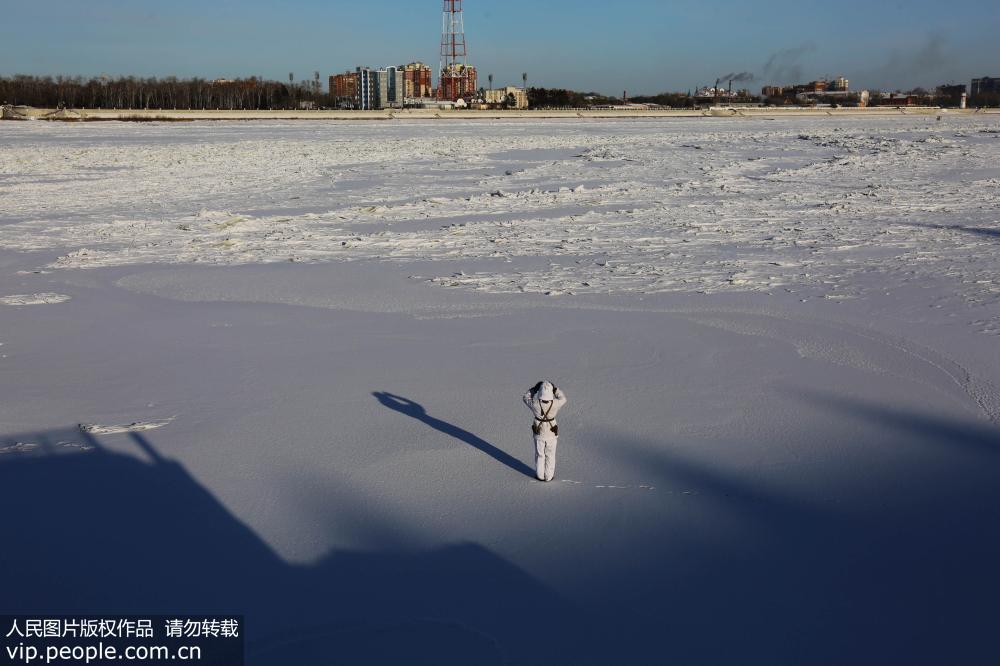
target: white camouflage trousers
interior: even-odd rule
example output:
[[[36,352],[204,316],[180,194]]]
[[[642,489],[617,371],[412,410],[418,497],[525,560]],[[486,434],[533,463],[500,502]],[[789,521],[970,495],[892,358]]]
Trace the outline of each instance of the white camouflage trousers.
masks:
[[[536,452],[536,475],[539,480],[544,481],[552,481],[554,477],[556,460],[557,438],[550,436],[544,437],[534,437]]]

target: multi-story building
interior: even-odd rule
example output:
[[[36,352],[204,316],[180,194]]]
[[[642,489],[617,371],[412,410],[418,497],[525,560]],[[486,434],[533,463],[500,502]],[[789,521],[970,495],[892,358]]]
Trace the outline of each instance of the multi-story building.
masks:
[[[525,89],[511,86],[501,88],[486,90],[484,100],[487,104],[501,106],[510,104],[509,108],[524,109],[528,109],[528,97]]]
[[[477,94],[478,84],[476,68],[472,66],[458,64],[449,69],[442,71],[440,80],[439,93],[439,98],[443,100],[456,101],[461,98],[467,102]]]
[[[821,93],[826,92],[830,85],[826,80],[818,80],[803,84],[794,86],[794,90],[796,94],[807,93]]]
[[[354,108],[364,110],[370,110],[379,108],[376,93],[376,89],[378,74],[376,71],[368,67],[357,67],[355,74],[357,87],[354,99],[355,99]]]
[[[376,108],[383,108],[402,107],[404,96],[404,72],[401,68],[390,66],[376,71],[374,96],[376,100]]]
[[[369,67],[357,67],[355,71],[331,76],[329,80],[330,91],[338,107],[371,110],[404,106],[404,70],[400,67],[391,66],[376,70]]]
[[[818,94],[823,93],[829,90],[832,91],[844,92],[848,90],[849,83],[847,79],[841,77],[832,82],[821,80],[813,81],[806,84],[798,84],[786,86],[766,86],[762,88],[762,97],[772,97],[793,96],[803,94]]]
[[[1000,78],[986,77],[972,79],[970,90],[970,96],[973,102],[982,101],[982,97],[991,97],[1000,96]]]
[[[404,78],[404,97],[409,98],[422,98],[433,97],[435,92],[432,84],[433,70],[430,66],[420,62],[413,62],[402,67]]]
[[[466,66],[467,77],[466,80],[466,87],[464,91],[465,97],[467,98],[475,96],[478,92],[478,84],[477,71],[474,66]]]
[[[800,93],[795,96],[795,101],[800,104],[804,104],[811,105],[819,103],[853,107],[866,107],[870,105],[871,101],[871,94],[866,90],[855,92],[847,90],[826,90],[821,92],[808,92]]]
[[[336,106],[345,107],[353,107],[357,98],[358,84],[358,77],[356,72],[345,72],[347,73],[331,76],[329,79],[330,95],[334,98]]]
[[[877,106],[901,107],[918,106],[922,105],[922,101],[918,96],[908,93],[895,92],[893,93],[883,93],[877,100]]]

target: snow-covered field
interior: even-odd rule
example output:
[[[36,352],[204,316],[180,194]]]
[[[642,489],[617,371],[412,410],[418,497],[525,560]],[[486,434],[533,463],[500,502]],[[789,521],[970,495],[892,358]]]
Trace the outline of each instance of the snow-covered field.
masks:
[[[945,117],[445,122],[94,124],[0,123],[0,490],[8,538],[0,550],[0,612],[246,612],[250,664],[370,663],[487,664],[781,664],[992,663],[999,659],[1000,519],[1000,118]],[[528,414],[518,397],[545,376],[569,395],[555,483],[534,482]]]

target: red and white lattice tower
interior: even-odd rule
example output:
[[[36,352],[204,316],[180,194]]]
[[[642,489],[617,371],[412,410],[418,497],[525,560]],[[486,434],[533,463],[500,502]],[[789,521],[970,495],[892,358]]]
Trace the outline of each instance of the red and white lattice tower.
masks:
[[[441,61],[439,95],[440,100],[456,101],[470,91],[469,83],[469,71],[467,63],[467,51],[464,30],[462,0],[444,0],[441,46]]]

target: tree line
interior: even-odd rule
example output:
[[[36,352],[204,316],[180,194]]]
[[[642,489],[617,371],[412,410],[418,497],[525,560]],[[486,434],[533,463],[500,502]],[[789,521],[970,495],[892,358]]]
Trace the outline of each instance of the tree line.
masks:
[[[528,90],[529,105],[532,108],[590,108],[617,105],[621,105],[625,101],[621,98],[607,96],[594,92],[586,93],[563,89],[532,88]],[[654,95],[643,95],[631,97],[626,101],[639,103],[654,104],[674,108],[688,108],[695,105],[695,101],[689,94],[664,92]]]
[[[620,99],[608,97],[595,93],[585,93],[564,89],[553,89],[533,87],[527,91],[530,108],[540,109],[551,108],[586,108],[598,106],[607,106],[621,103]]]
[[[16,75],[11,77],[0,77],[0,103],[47,108],[99,108],[120,110],[141,109],[227,109],[245,110],[296,109],[304,107],[336,107],[335,100],[323,92],[317,71],[313,79],[296,82],[292,73],[287,83],[255,77],[231,80],[183,79],[176,78],[98,77],[87,79],[81,77]],[[569,90],[532,87],[528,90],[529,106],[533,108],[587,108],[621,104],[621,99],[593,93],[586,93]],[[631,101],[657,104],[676,108],[691,107],[695,100],[682,93],[662,93],[657,95],[632,97]],[[958,105],[958,95],[953,87],[942,87],[933,94],[919,88],[909,93],[929,104]],[[1000,94],[991,92],[970,100],[970,104],[984,106],[1000,106]],[[773,104],[790,102],[786,100],[768,100]]]
[[[101,77],[86,79],[80,77],[15,75],[11,77],[0,77],[0,103],[46,108],[161,109],[236,109],[243,110],[266,109],[295,109],[304,106],[324,106],[330,103],[329,96],[322,91],[317,80],[295,83],[292,74],[288,83],[265,80],[259,77],[230,80],[183,79],[175,78]]]

